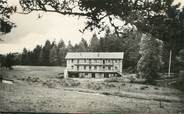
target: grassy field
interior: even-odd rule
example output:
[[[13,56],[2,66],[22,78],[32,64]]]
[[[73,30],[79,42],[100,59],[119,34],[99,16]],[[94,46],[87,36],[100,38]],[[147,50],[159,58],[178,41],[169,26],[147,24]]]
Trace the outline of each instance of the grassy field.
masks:
[[[137,84],[123,82],[114,82],[106,81],[106,79],[63,79],[61,78],[64,68],[62,67],[51,67],[29,66],[17,66],[12,70],[0,70],[1,75],[6,79],[11,80],[15,83],[11,84],[0,83],[0,112],[14,111],[18,112],[22,111],[35,112],[119,112],[123,113],[125,112],[130,113],[151,112],[162,113],[167,114],[168,113],[172,114],[180,112],[184,112],[184,99],[183,93],[175,89],[147,85]]]

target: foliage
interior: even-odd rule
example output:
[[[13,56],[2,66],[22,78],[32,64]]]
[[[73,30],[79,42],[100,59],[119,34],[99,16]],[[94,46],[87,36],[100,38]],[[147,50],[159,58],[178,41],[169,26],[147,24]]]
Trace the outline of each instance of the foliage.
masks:
[[[11,53],[10,53],[6,55],[0,55],[0,67],[2,68],[6,67],[5,68],[11,69],[9,70],[13,69],[12,66],[15,65],[15,54]]]
[[[178,64],[178,65],[180,68],[178,69],[183,70],[184,70],[184,49],[181,49],[179,52],[179,54],[177,58]]]
[[[63,15],[83,16],[87,18],[86,26],[84,30],[88,29],[92,30],[97,27],[100,31],[107,30],[109,26],[113,27],[117,36],[120,37],[124,34],[124,29],[129,25],[133,26],[128,29],[134,28],[143,33],[147,33],[151,34],[155,38],[157,38],[163,41],[167,46],[167,51],[172,49],[173,53],[172,60],[173,64],[172,67],[177,68],[176,62],[175,58],[178,53],[180,49],[184,48],[183,46],[184,40],[184,7],[181,11],[179,8],[180,4],[173,5],[174,0],[59,0],[61,1],[53,0],[36,0],[38,1],[32,0],[20,0],[20,3],[25,13],[29,13],[33,11],[37,11],[56,12]],[[108,43],[110,48],[111,44],[115,45],[105,40],[100,38],[100,46],[98,50],[103,51],[108,50],[106,46]],[[165,67],[167,67],[168,57],[165,60]],[[117,20],[122,22],[125,24],[116,24]],[[74,48],[80,48],[77,44]],[[128,64],[136,64],[130,62]],[[116,49],[117,50],[120,48]]]
[[[28,64],[29,60],[28,56],[28,52],[26,48],[24,48],[23,51],[21,58],[21,62],[23,66],[24,65]]]
[[[153,38],[152,37],[150,34],[143,34],[140,45],[140,51],[141,57],[137,65],[137,69],[139,73],[139,75],[143,78],[145,78],[148,83],[149,81],[149,83],[154,81],[154,80],[159,78],[158,72],[161,67],[162,61],[161,57],[162,49],[162,42],[160,40]]]
[[[161,34],[166,30],[159,29],[160,25],[164,22],[164,23],[168,21],[164,20],[167,19],[169,14],[167,12],[171,10],[173,8],[177,8],[179,7],[178,3],[177,5],[173,5],[173,0],[59,0],[61,1],[53,0],[20,0],[20,3],[25,13],[29,13],[33,11],[37,11],[56,12],[60,14],[65,15],[83,16],[87,18],[88,19],[86,23],[87,24],[85,29],[90,28],[92,31],[94,28],[98,28],[103,31],[106,26],[106,21],[108,21],[112,27],[114,27],[116,33],[121,33],[122,27],[122,26],[126,26],[129,23],[136,26],[139,30],[143,32],[152,34],[154,36],[158,36],[156,35]],[[125,25],[119,25],[115,24],[114,20],[118,20],[125,21]],[[164,28],[166,28],[165,26],[164,24]]]
[[[65,60],[65,56],[67,51],[67,49],[63,40],[61,39],[58,45],[58,50],[57,48],[58,52],[58,60],[60,65],[65,66],[66,64]],[[68,48],[72,48],[72,47],[73,46],[69,44],[69,45],[72,46]]]
[[[78,43],[80,44],[76,44],[74,47],[74,51],[77,52],[88,52],[89,51],[89,47],[87,42],[83,37],[80,42]]]
[[[10,15],[16,11],[16,7],[12,6],[8,6],[7,0],[0,0],[0,32],[4,33],[8,33],[11,32],[12,27],[15,27],[15,24],[14,23],[10,21]]]
[[[184,70],[180,70],[179,76],[178,80],[174,83],[173,84],[174,87],[184,92],[184,87],[183,89],[184,85],[184,82],[183,84],[184,80]]]
[[[70,40],[69,42],[68,40],[67,51],[68,52],[72,52],[73,51],[73,47]]]
[[[99,40],[96,34],[93,34],[93,35],[90,42],[89,49],[89,50],[93,52],[97,52],[98,50],[99,44]]]
[[[50,65],[58,65],[59,62],[58,59],[57,47],[54,45],[50,50],[49,57],[49,61]]]
[[[120,39],[116,34],[110,32],[108,29],[105,36],[99,38],[95,33],[92,37],[89,44],[88,44],[86,40],[82,38],[81,41],[73,46],[69,40],[68,45],[65,45],[65,42],[61,39],[57,45],[55,41],[51,42],[47,40],[44,45],[45,46],[38,45],[32,50],[34,51],[30,51],[25,48],[23,50],[22,54],[17,55],[16,58],[16,64],[23,65],[34,65],[39,66],[37,65],[46,66],[58,66],[56,65],[65,66],[66,64],[65,57],[67,52],[89,52],[87,51],[94,52],[125,52],[124,68],[128,68],[135,69],[136,67],[137,62],[139,58],[139,52],[138,54],[139,47],[138,42],[139,44],[141,36],[137,31],[125,32]]]

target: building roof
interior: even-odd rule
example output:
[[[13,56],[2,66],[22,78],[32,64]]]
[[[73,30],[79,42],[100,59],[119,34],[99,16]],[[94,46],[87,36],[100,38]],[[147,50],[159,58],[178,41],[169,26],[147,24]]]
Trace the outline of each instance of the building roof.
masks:
[[[65,58],[68,59],[123,59],[124,57],[124,53],[122,52],[68,52]]]

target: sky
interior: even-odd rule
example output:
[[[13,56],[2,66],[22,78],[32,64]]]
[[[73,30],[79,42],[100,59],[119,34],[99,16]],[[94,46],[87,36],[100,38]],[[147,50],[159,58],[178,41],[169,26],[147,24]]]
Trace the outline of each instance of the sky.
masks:
[[[62,38],[67,45],[69,39],[73,44],[77,43],[83,38],[89,42],[94,32],[88,31],[84,33],[79,32],[80,28],[82,30],[85,26],[85,19],[81,17],[81,18],[69,16],[63,16],[59,14],[55,13],[34,12],[33,13],[25,15],[21,14],[16,14],[12,15],[11,20],[16,23],[17,27],[13,28],[11,32],[5,35],[0,35],[1,39],[5,40],[4,41],[0,43],[0,54],[3,54],[17,52],[22,52],[23,48],[27,48],[27,49],[31,50],[37,45],[44,45],[45,41],[47,40],[59,42]],[[10,5],[16,5],[18,4],[18,0],[9,0]],[[180,1],[183,5],[184,4],[184,0],[176,0],[176,3]],[[38,18],[38,14],[41,15],[41,18]]]

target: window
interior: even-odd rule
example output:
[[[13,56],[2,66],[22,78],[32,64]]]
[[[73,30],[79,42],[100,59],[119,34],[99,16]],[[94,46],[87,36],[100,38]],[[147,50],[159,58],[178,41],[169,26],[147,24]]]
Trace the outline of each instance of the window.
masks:
[[[71,59],[72,64],[73,63],[73,59]]]
[[[89,66],[89,69],[91,69],[91,66]]]
[[[74,67],[72,64],[71,68],[73,69]]]
[[[111,67],[109,65],[108,70],[111,70]]]
[[[86,59],[84,59],[84,63],[86,63]]]
[[[91,59],[89,59],[89,63],[91,63]]]
[[[103,66],[103,69],[105,69],[105,66]]]
[[[79,66],[77,66],[77,70],[79,70]]]
[[[97,68],[97,66],[94,66],[95,71]]]
[[[115,66],[115,70],[117,70],[117,66]]]
[[[103,64],[105,64],[105,60],[103,60]]]
[[[86,66],[84,66],[84,70],[86,70]]]
[[[77,63],[79,63],[79,60],[77,60]]]
[[[88,75],[88,73],[85,73],[85,75]]]
[[[99,63],[99,60],[96,60],[97,63]]]

